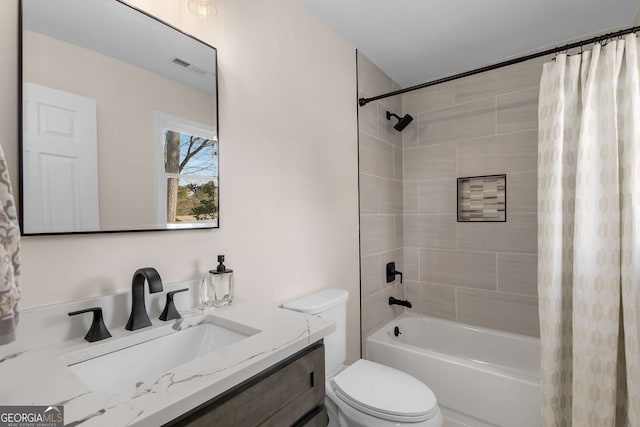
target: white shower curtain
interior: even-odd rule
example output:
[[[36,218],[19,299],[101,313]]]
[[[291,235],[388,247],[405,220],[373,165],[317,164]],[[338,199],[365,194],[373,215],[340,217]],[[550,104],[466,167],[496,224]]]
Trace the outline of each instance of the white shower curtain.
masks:
[[[544,66],[539,100],[538,201],[538,284],[542,350],[541,369],[541,407],[544,426],[640,426],[640,353],[639,348],[640,310],[640,89],[638,40],[633,34],[574,56],[560,55]]]

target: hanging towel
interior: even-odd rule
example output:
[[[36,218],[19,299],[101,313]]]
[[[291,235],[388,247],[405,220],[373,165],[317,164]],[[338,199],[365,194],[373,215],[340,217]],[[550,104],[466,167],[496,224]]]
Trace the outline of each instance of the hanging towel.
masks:
[[[20,242],[20,233],[7,165],[4,153],[0,145],[0,345],[5,345],[15,340],[15,331],[19,316],[18,309],[18,304],[20,297],[20,262],[19,258]]]

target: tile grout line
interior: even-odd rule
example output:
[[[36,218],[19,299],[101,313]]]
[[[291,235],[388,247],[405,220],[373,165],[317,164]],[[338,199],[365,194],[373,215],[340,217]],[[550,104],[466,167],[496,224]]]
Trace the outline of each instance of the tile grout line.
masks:
[[[498,113],[499,107],[498,96],[497,94],[494,98],[495,108],[495,132],[497,137],[500,133],[498,130],[499,126]]]
[[[508,292],[498,292],[494,290],[460,285],[451,284],[428,281],[420,280],[410,280],[410,282],[415,283],[422,285],[427,285],[446,288],[454,288],[459,291],[465,291],[465,290],[489,293],[494,294],[505,295],[517,297],[521,297],[529,299],[538,299],[537,295],[526,294],[522,293]]]
[[[456,249],[459,250],[460,248],[460,229],[458,221],[457,222],[460,200],[458,192],[458,181],[456,177],[456,196],[455,213],[456,221],[455,225],[456,241]],[[454,147],[455,175],[459,178],[458,157],[458,144],[456,143]]]
[[[422,278],[422,260],[421,251],[422,250],[418,249],[418,281],[420,282]]]
[[[458,287],[456,286],[454,286],[454,317],[456,321],[459,321],[459,319],[458,312],[459,314],[458,305]]]
[[[477,136],[466,138],[453,138],[449,140],[438,140],[432,143],[420,144],[416,146],[410,147],[405,147],[410,150],[411,150],[428,146],[436,146],[448,143],[452,143],[469,142],[484,139],[492,138],[500,136],[506,136],[513,135],[521,133],[528,133],[532,132],[537,131],[537,128],[532,128],[530,129],[522,129],[514,131],[505,132],[490,134],[482,136]]]

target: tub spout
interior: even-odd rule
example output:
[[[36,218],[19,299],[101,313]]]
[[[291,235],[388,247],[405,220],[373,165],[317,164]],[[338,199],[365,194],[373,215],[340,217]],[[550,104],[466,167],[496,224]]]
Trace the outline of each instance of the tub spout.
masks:
[[[399,300],[393,297],[389,297],[389,305],[398,305],[403,306],[408,308],[412,308],[412,304],[407,300]]]

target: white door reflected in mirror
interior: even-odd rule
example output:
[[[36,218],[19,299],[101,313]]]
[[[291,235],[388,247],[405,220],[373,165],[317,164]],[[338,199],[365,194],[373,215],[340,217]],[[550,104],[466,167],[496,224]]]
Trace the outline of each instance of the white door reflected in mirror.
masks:
[[[34,233],[95,230],[100,228],[99,214],[96,109],[96,100],[32,83],[24,83],[23,88],[23,116],[24,190],[25,228]]]

